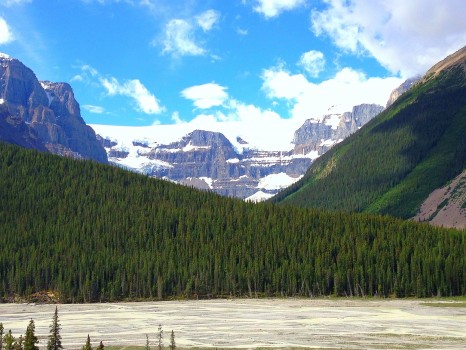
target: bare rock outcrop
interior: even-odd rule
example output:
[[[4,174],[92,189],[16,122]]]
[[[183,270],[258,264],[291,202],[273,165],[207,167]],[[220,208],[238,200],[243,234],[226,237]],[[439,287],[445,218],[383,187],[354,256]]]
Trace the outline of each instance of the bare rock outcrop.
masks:
[[[107,156],[105,150],[97,139],[94,131],[82,119],[79,105],[75,99],[71,86],[65,83],[40,82],[32,71],[18,60],[4,55],[0,55],[0,101],[2,106],[0,116],[0,140],[43,151],[46,150],[52,153],[79,158],[90,159],[105,163],[107,162]]]

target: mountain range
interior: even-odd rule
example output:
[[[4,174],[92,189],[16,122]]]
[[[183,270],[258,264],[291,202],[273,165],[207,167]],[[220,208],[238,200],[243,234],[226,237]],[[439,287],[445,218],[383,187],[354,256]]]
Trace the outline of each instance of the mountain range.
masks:
[[[276,196],[273,202],[296,206],[394,215],[401,218],[427,221],[447,226],[466,228],[466,193],[465,189],[466,145],[466,47],[432,67],[423,78],[379,115],[353,134],[314,162],[302,179]]]
[[[16,59],[0,54],[0,140],[26,147],[62,155],[114,164],[153,177],[161,178],[200,189],[210,190],[226,196],[258,201],[273,197],[273,202],[335,210],[357,211],[386,214],[449,226],[466,227],[464,159],[464,84],[465,48],[435,65],[425,76],[408,80],[390,94],[386,107],[365,104],[353,107],[352,111],[344,112],[330,109],[329,113],[319,118],[311,118],[295,131],[289,147],[274,149],[261,146],[254,138],[248,139],[232,130],[188,130],[178,125],[156,125],[149,127],[123,127],[100,125],[87,126],[81,116],[79,105],[75,99],[70,85],[38,80],[32,71]]]
[[[294,139],[289,141],[289,148],[275,149],[268,149],[257,144],[257,140],[245,138],[226,128],[221,132],[208,129],[192,131],[180,137],[180,125],[158,125],[146,127],[119,127],[103,125],[92,125],[106,150],[110,162],[153,177],[168,179],[172,181],[202,189],[211,190],[222,195],[257,201],[269,198],[296,181],[303,175],[314,160],[334,145],[353,133],[383,110],[382,106],[371,104],[366,104],[353,107],[352,111],[341,113],[334,111],[319,118],[308,119],[302,126],[295,131]]]
[[[99,142],[91,130],[82,123],[68,87],[45,82],[29,85],[19,72],[4,66],[8,84],[2,82],[2,137],[17,145],[0,142],[0,273],[0,301],[31,301],[34,295],[49,290],[59,302],[95,302],[145,299],[283,296],[362,296],[405,297],[466,296],[465,231],[435,227],[417,222],[424,219],[433,220],[448,208],[448,216],[456,206],[460,217],[466,208],[464,171],[466,167],[466,52],[465,48],[437,65],[381,113],[314,161],[302,179],[273,198],[276,203],[252,203],[156,179],[104,163],[106,157],[95,157],[74,145],[74,137],[84,130],[106,156],[102,144],[114,142],[104,137]],[[158,153],[156,161],[167,163],[177,157],[192,157],[193,172],[200,171],[197,161],[218,157],[226,161],[250,151],[243,138],[232,141],[220,133],[197,130],[173,143],[149,144],[129,137],[150,156]],[[319,144],[300,143],[299,152],[318,152]],[[295,139],[316,131],[314,123],[309,120]],[[72,129],[62,120],[64,115],[76,121]],[[220,165],[206,170],[220,175],[224,168]],[[237,148],[239,144],[245,148],[240,155]],[[12,63],[7,57],[2,63]],[[347,114],[348,124],[354,124]]]
[[[81,116],[79,105],[69,84],[39,81],[33,72],[16,59],[0,55],[0,140],[57,154],[106,162],[154,177],[161,178],[197,188],[216,192],[222,195],[257,201],[268,199],[301,178],[313,161],[337,143],[356,131],[383,110],[382,106],[366,104],[357,106],[346,112],[338,111],[338,107],[331,107],[327,115],[308,119],[295,132],[293,139],[281,143],[289,146],[272,148],[262,145],[253,134],[251,139],[230,129],[227,124],[219,130],[206,128],[188,131],[184,125],[158,125],[146,127],[133,127],[98,125],[87,126]],[[410,80],[393,92],[389,101],[393,101],[411,86],[414,80]]]

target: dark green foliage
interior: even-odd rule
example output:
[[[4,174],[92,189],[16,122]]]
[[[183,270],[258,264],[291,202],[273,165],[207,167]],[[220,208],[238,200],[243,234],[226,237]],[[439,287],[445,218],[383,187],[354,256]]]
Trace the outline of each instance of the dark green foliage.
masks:
[[[8,333],[4,336],[4,342],[5,350],[13,350],[14,348],[15,339],[12,333],[11,328]]]
[[[29,324],[27,328],[24,340],[24,350],[37,350],[40,348],[36,345],[40,342],[35,334],[35,325],[33,320],[31,319]]]
[[[0,322],[0,350],[3,350],[4,342],[4,328],[3,323]]]
[[[20,336],[16,341],[15,339],[15,343],[13,345],[14,350],[23,350],[23,345],[24,339],[22,335],[20,335]]]
[[[422,202],[434,189],[442,187],[459,174],[466,166],[466,78],[462,68],[454,68],[418,85],[405,94],[393,105],[353,135],[316,160],[302,180],[276,196],[273,201],[297,206],[349,211],[389,214],[403,218],[414,217]]]
[[[87,339],[85,344],[82,348],[82,350],[92,350],[92,348],[89,334],[88,333]]]
[[[50,332],[47,346],[47,350],[56,350],[63,349],[63,347],[61,343],[60,326],[58,319],[58,307],[56,307],[51,325],[50,326]]]
[[[7,300],[14,295],[25,297],[40,291],[52,291],[64,302],[83,302],[165,297],[277,296],[348,295],[421,296],[466,294],[466,245],[464,233],[394,219],[363,214],[328,213],[316,210],[281,207],[267,203],[257,205],[198,191],[89,161],[77,161],[0,143],[0,251],[0,298]]]

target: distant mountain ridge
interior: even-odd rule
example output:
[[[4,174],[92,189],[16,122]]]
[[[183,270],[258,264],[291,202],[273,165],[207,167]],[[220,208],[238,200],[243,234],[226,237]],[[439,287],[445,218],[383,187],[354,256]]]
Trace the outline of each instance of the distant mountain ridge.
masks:
[[[66,83],[55,83],[47,81],[39,81],[33,72],[18,60],[1,53],[0,58],[0,140],[56,154],[95,160],[106,164],[107,158],[105,151],[96,138],[94,131],[82,119],[79,105],[75,99],[71,86]]]
[[[351,112],[329,114],[317,119],[309,119],[295,133],[289,149],[275,150],[263,150],[254,145],[254,140],[245,140],[238,135],[226,137],[223,133],[206,130],[194,130],[181,138],[168,143],[159,141],[160,132],[167,126],[153,126],[146,129],[139,127],[134,136],[129,136],[131,127],[109,127],[102,125],[92,125],[106,150],[110,162],[158,178],[164,178],[201,189],[212,190],[222,195],[254,200],[263,200],[271,197],[279,191],[295,182],[306,172],[312,161],[359,128],[383,110],[383,106],[364,104],[353,108]]]
[[[432,219],[429,215],[418,215],[424,202],[434,190],[445,187],[466,169],[466,70],[466,47],[435,66],[416,84],[387,109],[358,131],[314,162],[302,180],[277,195],[272,201],[285,204],[338,210],[388,214],[403,218]],[[440,210],[453,200],[453,192],[434,208]],[[466,202],[458,203],[460,214],[466,216]],[[465,190],[460,185],[455,192],[458,199],[465,198],[457,193]],[[443,220],[443,225],[456,226],[455,220],[450,222]]]
[[[206,129],[191,130],[182,137],[174,138],[163,142],[157,137],[160,133],[133,136],[130,140],[127,131],[131,128],[123,127],[115,134],[118,127],[97,125],[93,126],[99,135],[90,127],[86,125],[80,113],[80,107],[69,84],[38,81],[34,73],[17,59],[0,54],[0,139],[14,144],[62,155],[112,163],[154,177],[162,178],[201,189],[211,190],[223,195],[258,201],[272,197],[279,191],[300,179],[315,159],[353,133],[383,110],[382,106],[365,104],[353,107],[352,111],[341,113],[330,109],[328,114],[321,117],[308,119],[295,131],[293,139],[288,142],[289,148],[271,150],[258,147],[256,140],[237,135]],[[398,89],[406,90],[411,86],[407,83]],[[163,126],[153,126],[152,130],[165,128]]]

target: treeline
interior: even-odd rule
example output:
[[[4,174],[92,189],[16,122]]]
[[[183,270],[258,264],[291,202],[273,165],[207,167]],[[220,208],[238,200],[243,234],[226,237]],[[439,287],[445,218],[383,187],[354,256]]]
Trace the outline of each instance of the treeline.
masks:
[[[386,217],[281,207],[267,203],[253,204],[152,179],[113,167],[55,156],[0,143],[0,298],[6,301],[16,298],[27,298],[37,292],[52,291],[61,302],[115,301],[125,299],[160,299],[178,297],[270,296],[367,295],[392,296],[445,296],[466,294],[466,245],[464,232],[442,229]]]
[[[444,186],[466,168],[466,77],[462,67],[457,67],[441,74],[412,88],[390,107],[368,123],[363,128],[316,160],[302,179],[272,199],[272,201],[303,207],[310,207],[332,210],[386,214],[403,218],[410,218],[415,216],[421,204],[433,190]]]
[[[33,319],[31,319],[26,329],[25,335],[16,336],[12,333],[11,329],[7,332],[4,327],[2,322],[0,322],[0,350],[39,350],[39,339],[35,332],[35,323]],[[58,310],[56,306],[52,322],[49,327],[49,335],[47,338],[46,350],[63,350],[61,331],[61,324],[59,323]],[[164,333],[160,323],[156,334],[157,346],[157,350],[161,350],[164,349],[164,341],[163,343]],[[170,334],[169,350],[176,350],[175,334],[173,329]],[[90,336],[88,333],[86,341],[81,350],[93,350]],[[151,348],[148,334],[146,334],[146,344],[144,350],[151,350]],[[101,340],[99,344],[95,349],[98,350],[104,350],[104,345]]]

